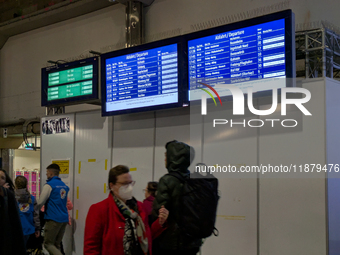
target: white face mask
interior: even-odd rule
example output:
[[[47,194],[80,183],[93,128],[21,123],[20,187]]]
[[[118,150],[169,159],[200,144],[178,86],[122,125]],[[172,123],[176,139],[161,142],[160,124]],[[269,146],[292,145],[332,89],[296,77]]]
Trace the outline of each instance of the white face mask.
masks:
[[[130,183],[129,185],[125,185],[120,187],[118,191],[119,195],[119,197],[123,200],[128,200],[132,199],[133,186]]]

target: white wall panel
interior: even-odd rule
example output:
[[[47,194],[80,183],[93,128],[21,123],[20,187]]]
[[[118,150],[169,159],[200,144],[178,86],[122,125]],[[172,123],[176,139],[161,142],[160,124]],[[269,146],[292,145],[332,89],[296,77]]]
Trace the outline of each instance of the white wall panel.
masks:
[[[193,170],[192,166],[196,163],[200,162],[201,156],[201,140],[195,139],[197,140],[191,139],[190,134],[190,108],[180,108],[169,110],[156,112],[156,121],[155,156],[155,167],[154,180],[157,181],[164,175],[168,173],[168,172],[165,166],[165,146],[167,142],[174,140],[180,141],[189,144],[194,147],[195,151],[195,155],[193,163],[189,169]]]
[[[219,180],[220,199],[218,209],[218,214],[216,226],[220,233],[218,237],[213,236],[207,239],[202,248],[202,254],[246,254],[253,255],[257,254],[257,183],[256,174],[249,173],[244,175],[237,174],[230,174],[225,172],[214,174]],[[203,162],[210,166],[218,165],[225,166],[232,165],[239,169],[240,165],[257,165],[257,129],[248,127],[241,125],[230,126],[230,119],[232,119],[237,122],[243,122],[243,118],[248,119],[253,117],[248,112],[245,116],[235,118],[232,114],[232,104],[229,102],[223,102],[223,106],[218,105],[216,108],[213,104],[208,104],[208,113],[204,120],[204,139]],[[227,119],[229,123],[225,125],[218,125],[213,128],[213,119]]]
[[[75,175],[75,183],[74,187],[75,191],[75,198],[73,214],[75,219],[74,240],[75,238],[75,250],[74,254],[83,254],[83,246],[85,222],[89,207],[93,204],[101,201],[108,196],[107,184],[108,178],[108,174],[110,167],[110,163],[112,143],[112,118],[107,118],[101,117],[101,111],[92,111],[94,112],[80,113],[76,114],[75,164],[76,168]]]
[[[71,201],[74,202],[73,197],[73,191],[74,161],[74,150],[75,124],[75,118],[74,114],[69,114],[65,115],[62,115],[45,117],[41,119],[41,124],[46,120],[67,117],[70,119],[70,132],[65,133],[42,135],[41,138],[41,188],[46,182],[46,167],[52,163],[52,160],[70,160],[69,165],[70,168],[68,177],[61,179],[70,187],[69,195],[68,195]],[[72,248],[72,230],[70,226],[67,226],[66,232],[64,236],[63,243],[66,251],[70,251]],[[72,212],[69,213],[72,215]]]
[[[133,193],[137,200],[142,201],[145,197],[143,191],[149,181],[152,181],[154,147],[154,112],[145,112],[147,113],[142,113],[117,116],[114,117],[113,142],[112,163],[112,167],[119,165],[127,165],[130,169],[135,170],[130,172],[133,178],[136,182]]]
[[[306,254],[326,254],[326,213],[325,174],[311,173],[283,175],[275,173],[271,175],[261,176],[260,183],[260,216],[259,220],[260,232],[260,255]],[[311,92],[311,100],[304,104],[313,116],[302,116],[302,129],[295,132],[287,133],[268,134],[264,131],[260,133],[259,142],[259,164],[270,164],[274,166],[297,164],[305,164],[318,163],[322,165],[326,163],[325,136],[325,79],[315,79],[302,82],[302,86]]]
[[[327,147],[327,164],[340,164],[339,146],[340,142],[339,130],[340,124],[340,120],[339,116],[340,108],[339,98],[340,90],[340,82],[330,79],[326,79],[326,109]],[[327,192],[328,196],[328,206],[327,210],[329,219],[328,220],[329,255],[335,255],[339,253],[340,249],[340,177],[340,173],[336,172],[334,170],[328,174]]]

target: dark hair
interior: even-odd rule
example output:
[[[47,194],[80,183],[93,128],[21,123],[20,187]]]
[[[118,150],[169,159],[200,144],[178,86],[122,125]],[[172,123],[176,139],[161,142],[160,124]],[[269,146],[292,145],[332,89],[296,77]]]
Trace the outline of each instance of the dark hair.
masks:
[[[14,191],[14,185],[11,179],[7,173],[4,169],[0,169],[0,171],[4,172],[6,180],[6,183],[8,183],[10,187],[9,189],[12,191]]]
[[[151,196],[155,197],[156,195],[157,188],[158,186],[158,182],[148,182],[147,189]]]
[[[58,164],[52,163],[54,164],[50,164],[46,169],[51,171],[53,172],[55,176],[59,176],[60,168]]]
[[[18,189],[27,189],[27,185],[28,181],[27,181],[26,177],[22,176],[17,176],[15,180],[15,187]]]
[[[117,176],[127,173],[129,173],[129,168],[126,166],[122,165],[118,165],[110,169],[108,180],[109,185],[111,183],[116,184],[117,178]]]

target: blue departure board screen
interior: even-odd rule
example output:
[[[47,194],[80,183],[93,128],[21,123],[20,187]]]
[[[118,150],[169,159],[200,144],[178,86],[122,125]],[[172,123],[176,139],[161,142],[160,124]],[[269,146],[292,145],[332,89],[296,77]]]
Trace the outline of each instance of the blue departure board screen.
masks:
[[[200,99],[202,92],[200,88],[205,87],[200,83],[205,83],[213,86],[217,84],[231,84],[240,88],[246,93],[246,89],[252,85],[253,92],[266,91],[275,88],[281,88],[286,86],[286,58],[285,53],[286,42],[285,19],[279,19],[277,20],[222,33],[215,34],[191,40],[188,40],[188,59],[189,81],[189,97],[191,101]],[[217,89],[220,96],[226,96],[231,95],[230,91],[226,89]]]
[[[125,54],[114,57],[105,57],[105,109],[103,112],[104,115],[111,115],[124,113],[130,110],[139,110],[163,105],[176,104],[179,102],[178,82],[178,43],[174,44],[137,51],[129,54]]]

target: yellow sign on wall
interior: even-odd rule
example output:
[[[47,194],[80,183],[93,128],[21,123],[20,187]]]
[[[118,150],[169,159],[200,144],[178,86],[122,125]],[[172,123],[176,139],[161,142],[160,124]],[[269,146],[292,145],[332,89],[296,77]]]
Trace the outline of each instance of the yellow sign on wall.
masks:
[[[58,164],[60,168],[61,169],[60,174],[69,174],[69,160],[55,160],[51,162],[57,164]]]

